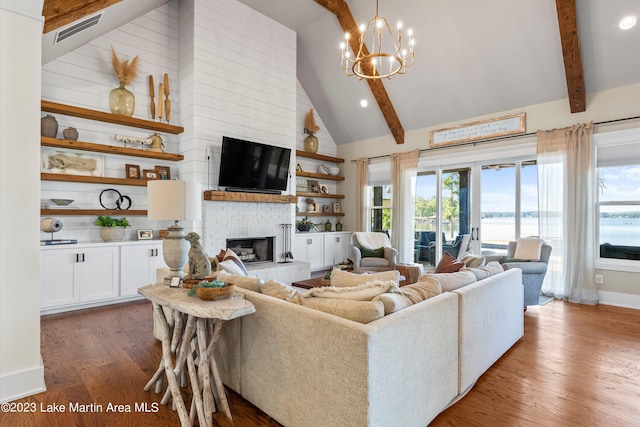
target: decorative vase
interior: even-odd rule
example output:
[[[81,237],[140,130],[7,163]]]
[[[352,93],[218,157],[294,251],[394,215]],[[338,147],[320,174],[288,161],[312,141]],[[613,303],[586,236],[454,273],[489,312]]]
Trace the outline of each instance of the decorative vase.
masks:
[[[58,123],[54,116],[50,115],[45,115],[47,116],[41,118],[41,136],[56,138],[57,134],[58,127]]]
[[[135,105],[135,98],[133,94],[129,91],[122,84],[117,88],[111,90],[109,97],[110,109],[113,114],[126,116],[128,117],[132,117],[134,113]]]
[[[336,231],[342,231],[343,227],[343,226],[339,219],[338,218],[336,225]]]
[[[78,132],[75,128],[71,127],[67,127],[63,132],[64,139],[73,141],[77,141],[78,137]]]
[[[313,135],[314,134],[309,134],[304,140],[304,151],[312,153],[316,153],[318,149],[318,138]]]
[[[102,239],[107,242],[112,241],[122,241],[124,237],[125,233],[125,227],[102,227],[100,233]]]
[[[328,219],[326,223],[324,225],[324,230],[328,232],[330,232],[332,229],[332,225],[329,219]]]

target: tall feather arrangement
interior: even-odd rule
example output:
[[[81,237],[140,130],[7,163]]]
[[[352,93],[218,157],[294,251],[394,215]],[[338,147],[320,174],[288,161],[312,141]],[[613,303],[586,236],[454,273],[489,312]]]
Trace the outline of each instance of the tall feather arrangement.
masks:
[[[315,120],[313,112],[313,108],[311,108],[305,115],[304,122],[304,126],[308,133],[313,134],[317,133],[320,129]]]
[[[125,86],[131,83],[135,79],[137,71],[139,56],[137,55],[130,61],[121,61],[117,56],[114,48],[111,45],[112,57],[112,64],[114,71],[115,76],[117,77],[121,85]]]

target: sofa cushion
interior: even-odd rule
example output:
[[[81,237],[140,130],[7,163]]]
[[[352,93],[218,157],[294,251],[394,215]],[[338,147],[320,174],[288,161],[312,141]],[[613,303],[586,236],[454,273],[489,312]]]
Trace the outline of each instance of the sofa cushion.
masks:
[[[379,301],[383,302],[385,315],[398,311],[442,293],[442,289],[438,280],[428,276],[422,275],[419,281],[413,284],[403,286],[398,293],[385,293],[375,297],[372,301]]]
[[[218,270],[224,270],[232,274],[247,276],[248,273],[243,263],[234,251],[228,248],[222,261],[218,263]]]
[[[270,280],[262,284],[262,293],[269,296],[298,304],[301,304],[303,298],[301,294],[295,289],[287,285],[274,280]]]
[[[362,274],[351,273],[337,269],[334,269],[331,273],[331,286],[336,287],[350,287],[377,280],[383,281],[392,280],[399,284],[400,273],[396,270],[392,270],[369,274],[368,273]]]
[[[476,277],[473,272],[469,271],[459,271],[451,273],[442,273],[436,274],[430,273],[420,276],[419,281],[425,276],[435,278],[439,282],[441,286],[442,292],[449,292],[477,281]]]
[[[499,262],[495,261],[491,261],[484,266],[473,268],[464,268],[460,271],[469,271],[473,273],[478,281],[499,273],[504,272],[503,266]]]
[[[333,287],[335,286],[313,288],[306,293],[304,297],[313,297],[339,299],[343,299],[361,301],[369,301],[376,296],[386,292],[398,292],[399,288],[397,283],[392,280],[383,281],[379,280],[375,280],[352,287]]]
[[[463,266],[464,268],[464,263],[458,260],[448,253],[444,252],[443,256],[435,270],[435,273],[450,273],[459,271]]]
[[[384,256],[384,248],[382,247],[375,249],[370,249],[363,247],[360,248],[360,249],[362,257],[370,257],[383,258]]]
[[[541,248],[544,242],[541,238],[529,237],[527,238],[521,238],[518,240],[513,258],[524,260],[539,261],[541,252]]]
[[[383,317],[385,313],[383,302],[377,301],[359,301],[339,299],[321,298],[310,297],[312,298],[304,298],[302,304],[305,306],[360,323],[368,323],[372,321]]]
[[[244,289],[256,292],[262,292],[262,288],[263,280],[259,277],[248,276],[231,274],[224,270],[217,271],[217,279],[224,282],[233,284]]]
[[[457,259],[463,263],[465,267],[470,267],[472,268],[479,267],[485,264],[486,260],[485,257],[476,255],[470,252],[466,252],[461,256]]]

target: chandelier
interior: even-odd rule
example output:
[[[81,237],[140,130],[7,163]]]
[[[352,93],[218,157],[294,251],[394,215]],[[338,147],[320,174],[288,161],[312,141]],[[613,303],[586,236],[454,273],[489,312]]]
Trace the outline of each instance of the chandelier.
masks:
[[[346,31],[345,36],[345,42],[341,43],[340,63],[347,76],[355,76],[359,79],[373,79],[390,78],[396,74],[404,74],[407,68],[412,67],[414,60],[414,42],[412,29],[407,30],[408,43],[403,47],[402,23],[397,24],[397,37],[393,36],[391,29],[386,18],[379,16],[378,11],[378,0],[376,0],[376,13],[366,26],[362,24],[359,29],[360,34],[357,53],[353,59],[348,45],[351,35]],[[371,51],[368,50],[365,41],[370,41]]]

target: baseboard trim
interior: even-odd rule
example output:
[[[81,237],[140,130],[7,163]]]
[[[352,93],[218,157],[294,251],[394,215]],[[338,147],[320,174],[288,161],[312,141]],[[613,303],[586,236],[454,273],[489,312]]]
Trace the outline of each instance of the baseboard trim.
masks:
[[[42,359],[40,357],[40,364],[36,367],[22,371],[0,376],[0,402],[4,403],[46,391],[46,385],[44,379],[44,367]]]
[[[635,309],[640,310],[640,295],[628,294],[614,292],[604,291],[598,291],[599,304],[602,304]]]

